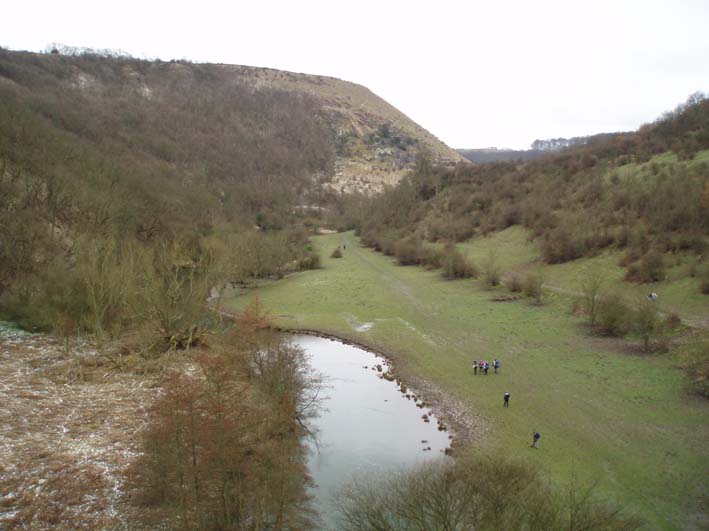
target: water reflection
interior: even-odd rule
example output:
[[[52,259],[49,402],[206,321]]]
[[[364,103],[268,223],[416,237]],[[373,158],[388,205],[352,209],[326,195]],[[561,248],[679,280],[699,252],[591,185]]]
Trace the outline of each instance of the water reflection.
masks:
[[[400,391],[396,383],[382,378],[376,366],[380,365],[386,372],[386,361],[365,350],[336,341],[312,336],[293,336],[291,340],[309,353],[313,368],[322,373],[326,380],[324,409],[319,417],[310,421],[318,431],[319,450],[312,441],[308,464],[310,472],[317,486],[314,490],[315,505],[322,515],[325,529],[336,529],[336,516],[330,498],[353,477],[393,470],[442,455],[449,443],[447,432],[438,430],[437,421],[427,408],[419,409],[413,399],[408,399]],[[429,414],[429,423],[422,419],[423,414]]]

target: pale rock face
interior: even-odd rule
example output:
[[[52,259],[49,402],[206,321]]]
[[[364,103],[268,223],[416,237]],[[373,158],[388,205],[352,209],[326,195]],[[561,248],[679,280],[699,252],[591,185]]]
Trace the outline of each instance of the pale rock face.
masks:
[[[220,65],[231,73],[237,82],[250,84],[253,88],[270,87],[296,92],[302,92],[321,101],[322,117],[330,126],[335,136],[336,148],[336,157],[333,174],[319,180],[323,186],[338,192],[360,192],[370,194],[380,193],[385,187],[397,184],[414,167],[417,151],[425,149],[437,164],[452,165],[468,161],[398,110],[363,86],[331,77],[301,74],[270,69],[231,65]]]

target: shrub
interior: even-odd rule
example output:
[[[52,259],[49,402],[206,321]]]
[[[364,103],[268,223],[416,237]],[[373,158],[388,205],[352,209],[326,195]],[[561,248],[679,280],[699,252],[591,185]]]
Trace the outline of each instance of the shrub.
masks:
[[[421,259],[421,263],[430,269],[438,269],[442,267],[443,254],[440,250],[431,248],[423,248],[422,253]]]
[[[483,273],[486,284],[492,288],[500,284],[500,269],[495,252],[491,250],[486,259],[483,266]]]
[[[601,330],[608,335],[619,337],[623,337],[628,333],[630,324],[629,317],[632,313],[624,299],[618,293],[610,293],[603,296],[598,307],[598,324]]]
[[[394,255],[400,265],[416,265],[421,263],[422,251],[422,243],[420,239],[411,236],[398,241],[394,246]]]
[[[597,311],[600,299],[601,299],[601,290],[604,280],[600,271],[591,271],[586,277],[582,283],[582,289],[583,297],[582,302],[585,313],[588,315],[590,325],[594,326],[596,321]]]
[[[650,340],[656,332],[658,327],[658,323],[657,308],[654,302],[645,300],[640,302],[633,314],[633,327],[643,340],[643,350],[647,352],[649,350]]]
[[[583,243],[577,240],[564,228],[560,227],[548,232],[542,243],[542,252],[545,262],[552,264],[570,261],[580,257],[584,254],[585,250]]]
[[[519,293],[523,291],[523,284],[522,280],[519,275],[514,274],[507,280],[506,284],[509,290],[514,293]]]
[[[538,273],[531,273],[526,276],[523,285],[523,290],[525,295],[533,299],[537,304],[541,303],[543,292],[543,287],[544,279],[542,275]]]
[[[395,252],[396,240],[390,237],[386,236],[382,236],[377,239],[377,242],[375,246],[375,250],[379,251],[388,256],[395,256]]]
[[[305,270],[320,269],[321,265],[320,255],[314,252],[309,252],[306,256],[301,259],[299,263],[299,267],[301,270]]]
[[[442,276],[447,279],[476,278],[479,274],[477,269],[452,243],[448,243],[444,248],[441,257]]]
[[[626,274],[625,279],[629,281],[644,283],[651,282],[657,282],[662,280],[666,277],[664,260],[662,254],[656,251],[650,251],[637,263],[630,266]]]
[[[331,254],[331,258],[337,258],[335,259],[342,258],[343,255],[340,249],[340,247],[337,247]]]
[[[618,262],[618,266],[623,267],[627,267],[636,262],[640,259],[640,254],[637,249],[630,249],[622,256]]]
[[[689,390],[692,394],[698,395],[709,400],[709,344],[699,345],[699,346],[689,353],[688,359],[685,366],[687,371]]]
[[[705,295],[709,295],[709,266],[705,266],[702,271],[700,275],[700,282],[699,289],[701,293]]]
[[[676,313],[672,312],[667,315],[664,321],[664,327],[670,330],[675,330],[679,329],[682,324],[681,318]]]
[[[590,529],[613,529],[619,531],[639,530],[642,523],[637,518],[623,514],[619,508],[609,506],[598,500],[593,492],[594,488],[573,484],[563,490],[554,488],[537,470],[524,463],[507,459],[478,459],[449,462],[435,461],[424,463],[412,469],[377,479],[361,479],[340,492],[336,502],[341,518],[339,529],[347,531],[408,530],[479,530],[488,529],[503,530],[542,529],[552,531]]]

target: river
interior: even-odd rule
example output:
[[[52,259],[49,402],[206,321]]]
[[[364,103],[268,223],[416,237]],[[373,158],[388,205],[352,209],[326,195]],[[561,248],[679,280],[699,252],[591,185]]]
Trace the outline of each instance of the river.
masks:
[[[338,341],[305,335],[292,336],[291,341],[305,350],[309,356],[312,367],[324,376],[325,382],[323,409],[320,415],[310,422],[318,431],[318,445],[310,439],[308,465],[309,471],[316,485],[312,490],[315,508],[321,513],[323,530],[337,530],[337,512],[331,501],[338,491],[355,477],[381,476],[383,472],[394,471],[427,459],[440,458],[449,446],[448,432],[438,430],[438,421],[428,408],[418,408],[413,398],[408,398],[397,384],[381,377],[388,367],[386,360],[370,352]],[[429,423],[423,420],[424,413],[429,417]]]

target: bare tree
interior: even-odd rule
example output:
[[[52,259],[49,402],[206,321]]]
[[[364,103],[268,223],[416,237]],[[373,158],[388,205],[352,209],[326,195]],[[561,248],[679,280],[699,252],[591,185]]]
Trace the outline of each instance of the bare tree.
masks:
[[[601,298],[601,292],[604,282],[604,277],[599,269],[590,270],[581,285],[583,297],[583,306],[589,319],[589,323],[593,326],[596,322],[598,306]]]

